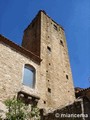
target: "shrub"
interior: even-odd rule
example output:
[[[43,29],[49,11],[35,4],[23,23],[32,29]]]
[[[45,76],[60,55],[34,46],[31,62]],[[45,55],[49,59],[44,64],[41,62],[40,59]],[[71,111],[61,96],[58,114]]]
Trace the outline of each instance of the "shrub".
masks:
[[[7,106],[8,112],[6,114],[6,119],[9,120],[28,120],[32,118],[35,120],[40,120],[40,115],[39,108],[36,107],[38,106],[32,106],[34,105],[30,106],[26,105],[20,100],[18,100],[14,97],[13,99],[9,99],[5,101],[5,105]]]

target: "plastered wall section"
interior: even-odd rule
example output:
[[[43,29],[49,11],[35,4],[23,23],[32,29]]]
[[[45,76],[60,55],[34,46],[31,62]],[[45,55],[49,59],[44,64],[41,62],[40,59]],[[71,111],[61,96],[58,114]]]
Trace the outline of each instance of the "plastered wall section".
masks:
[[[41,72],[42,78],[41,78],[43,82],[45,89],[43,92],[45,92],[46,106],[46,107],[50,109],[55,108],[61,107],[67,104],[71,103],[75,100],[74,89],[73,81],[72,76],[69,59],[67,45],[66,46],[66,41],[64,33],[64,30],[51,19],[46,15],[41,12],[41,45],[41,49],[40,53],[42,61],[41,66]],[[61,39],[63,43],[63,46],[60,41]],[[48,88],[52,90],[50,91],[48,91]],[[49,51],[47,47],[51,48],[50,49]],[[66,76],[67,74],[68,78],[67,80]]]

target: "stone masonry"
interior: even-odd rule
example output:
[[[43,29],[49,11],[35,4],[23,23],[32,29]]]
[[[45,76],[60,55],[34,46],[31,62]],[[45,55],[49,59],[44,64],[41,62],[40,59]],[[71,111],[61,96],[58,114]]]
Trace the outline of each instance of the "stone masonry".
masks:
[[[65,38],[64,29],[49,17],[44,11],[40,11],[36,17],[32,22],[26,29],[24,32],[24,38],[23,36],[22,46],[29,50],[33,52],[36,50],[34,49],[40,50],[35,53],[35,54],[39,56],[42,60],[40,67],[40,71],[41,83],[40,87],[44,89],[41,90],[42,96],[41,96],[43,100],[44,102],[45,100],[44,108],[47,107],[51,108],[55,108],[59,106],[62,106],[69,103],[73,102],[75,98],[74,95],[74,89],[73,84],[72,77],[69,60],[67,47]]]
[[[0,36],[0,101],[4,101],[8,98],[12,97],[17,94],[20,90],[22,90],[29,94],[32,94],[36,96],[40,97],[40,99],[38,105],[40,108],[44,108],[47,110],[56,108],[64,106],[74,102],[75,99],[73,82],[68,53],[65,36],[64,29],[54,21],[43,11],[39,11],[38,15],[35,18],[32,22],[26,29],[24,33],[22,44],[22,48],[14,48],[13,46],[13,42],[11,46],[9,45],[8,44],[9,40],[8,39],[6,44],[3,40],[1,42],[1,39],[7,39]],[[36,72],[36,79],[35,88],[33,89],[22,84],[23,82],[24,66],[25,64],[29,64],[33,66],[35,68]],[[30,50],[33,54],[33,57],[37,58],[37,60],[36,61],[26,55]],[[38,58],[40,58],[41,62],[37,63]],[[23,54],[22,51],[26,51]],[[16,43],[15,46],[17,46]]]

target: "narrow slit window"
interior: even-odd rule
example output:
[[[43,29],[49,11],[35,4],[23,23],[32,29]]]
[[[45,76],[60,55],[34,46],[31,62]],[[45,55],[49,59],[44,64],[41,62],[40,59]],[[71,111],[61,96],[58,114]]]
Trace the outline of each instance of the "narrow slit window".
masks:
[[[66,75],[66,79],[69,79],[68,75]]]
[[[48,87],[48,92],[51,93],[51,89],[49,88]]]
[[[63,42],[64,41],[60,40],[60,44],[63,46],[64,46]]]
[[[58,30],[56,25],[54,24],[53,26],[55,30]]]
[[[44,101],[44,104],[46,104],[46,101]]]
[[[51,51],[51,49],[48,45],[47,48],[50,53]]]

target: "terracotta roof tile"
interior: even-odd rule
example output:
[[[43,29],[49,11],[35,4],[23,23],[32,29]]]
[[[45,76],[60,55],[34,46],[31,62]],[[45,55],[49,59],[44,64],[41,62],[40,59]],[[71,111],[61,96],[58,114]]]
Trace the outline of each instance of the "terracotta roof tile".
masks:
[[[86,95],[86,93],[90,92],[90,87],[88,88],[83,88],[85,89],[81,88],[75,88],[75,92],[76,98],[78,97],[82,97]]]

